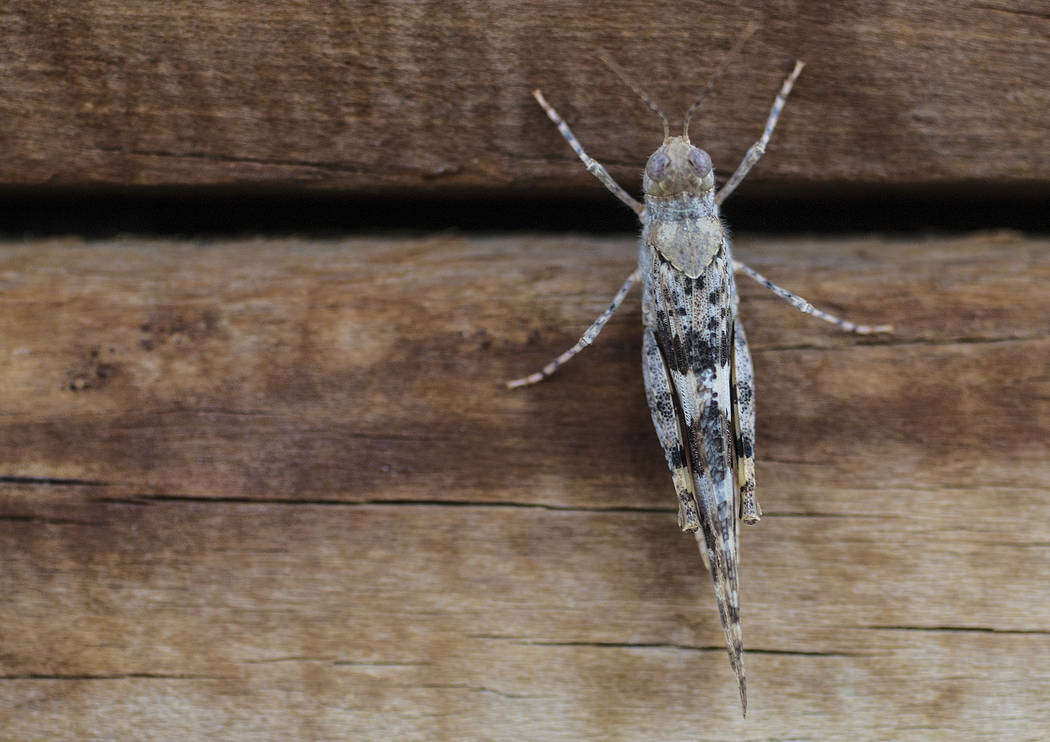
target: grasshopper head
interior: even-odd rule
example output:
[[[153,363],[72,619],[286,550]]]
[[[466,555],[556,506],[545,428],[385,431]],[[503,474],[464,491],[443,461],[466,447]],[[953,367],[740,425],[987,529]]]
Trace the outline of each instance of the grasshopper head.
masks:
[[[646,195],[658,198],[666,198],[687,194],[702,195],[714,189],[715,183],[711,158],[706,152],[692,145],[685,136],[665,138],[664,144],[648,159],[643,176],[643,186]]]

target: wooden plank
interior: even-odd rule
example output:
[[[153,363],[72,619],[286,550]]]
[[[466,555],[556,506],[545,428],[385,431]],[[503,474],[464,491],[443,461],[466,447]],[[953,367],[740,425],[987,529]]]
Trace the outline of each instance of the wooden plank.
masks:
[[[672,491],[641,394],[638,300],[632,297],[593,347],[546,384],[511,393],[500,386],[571,344],[633,265],[631,240],[572,236],[408,239],[37,242],[0,245],[0,591],[0,728],[9,739],[366,739],[370,740],[815,738],[824,739],[1039,738],[1050,724],[1050,530],[1048,350],[1050,241],[1001,232],[954,239],[738,239],[739,257],[824,306],[864,322],[891,321],[898,331],[886,339],[849,337],[803,317],[759,288],[742,283],[742,307],[755,353],[759,408],[758,483],[767,517],[743,533],[742,600],[752,714],[742,721],[710,587],[690,538],[676,532]]]
[[[743,10],[733,4],[452,1],[260,4],[252,2],[201,3],[11,0],[0,9],[0,184],[10,186],[156,185],[338,190],[358,194],[414,192],[492,194],[599,191],[528,94],[542,86],[591,152],[633,188],[645,159],[659,143],[659,123],[598,60],[602,52],[615,57],[677,120],[749,19],[762,27],[714,91],[693,125],[694,139],[710,151],[721,174],[730,172],[759,134],[775,92],[796,57],[809,62],[765,159],[749,178],[747,194],[847,185],[896,190],[969,187],[985,194],[1020,189],[1039,194],[1050,193],[1046,69],[1050,68],[1050,14],[1020,0],[983,2],[854,2],[784,6],[767,0]]]

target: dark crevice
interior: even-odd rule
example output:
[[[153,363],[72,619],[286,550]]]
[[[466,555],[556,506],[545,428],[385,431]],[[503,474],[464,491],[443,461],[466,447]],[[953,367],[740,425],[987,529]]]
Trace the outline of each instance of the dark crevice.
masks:
[[[89,190],[38,188],[0,191],[0,234],[12,237],[78,234],[92,239],[122,234],[193,235],[219,236],[268,234],[341,235],[350,232],[426,233],[451,229],[468,233],[516,231],[637,234],[639,228],[636,217],[596,185],[593,194],[571,199],[535,192],[498,199],[470,195],[441,198],[422,190],[410,196],[410,210],[404,198],[355,196],[345,193],[324,193],[289,190],[234,190],[234,186],[193,188],[116,188],[95,184]],[[723,212],[735,232],[836,234],[877,231],[887,233],[969,232],[974,230],[1009,229],[1041,233],[1050,231],[1044,194],[971,194],[946,185],[940,193],[894,196],[878,189],[805,194],[804,190],[789,198],[740,193],[728,202]],[[331,170],[347,169],[333,164],[288,161],[285,165]]]

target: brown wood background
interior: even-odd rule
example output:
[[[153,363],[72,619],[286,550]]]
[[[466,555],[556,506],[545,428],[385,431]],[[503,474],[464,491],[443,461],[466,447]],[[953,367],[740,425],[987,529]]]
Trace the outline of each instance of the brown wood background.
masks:
[[[643,399],[637,295],[632,297],[592,348],[544,385],[508,393],[501,382],[535,369],[576,340],[634,265],[633,238],[527,234],[233,238],[0,239],[0,740],[351,740],[1046,739],[1050,719],[1050,245],[1046,237],[990,230],[966,236],[737,236],[737,256],[823,307],[862,322],[893,322],[893,336],[857,339],[809,319],[747,282],[742,305],[757,368],[758,488],[767,517],[742,535],[742,608],[752,713],[742,721],[710,587],[691,538],[676,531],[672,490]],[[387,194],[404,200],[406,228],[417,197],[556,195],[602,194],[527,94],[541,85],[591,152],[630,188],[660,135],[657,121],[596,58],[609,52],[677,118],[749,19],[763,27],[709,99],[693,132],[727,173],[758,135],[775,90],[797,56],[809,62],[770,147],[739,194],[810,193],[1050,195],[1050,6],[1037,2],[773,4],[416,2],[8,2],[0,10],[0,187],[10,194],[83,193],[162,185],[196,193]]]
[[[360,193],[543,191],[596,188],[528,94],[537,85],[572,123],[580,139],[618,176],[633,183],[644,160],[660,142],[659,122],[597,58],[611,54],[678,120],[724,52],[750,20],[763,25],[704,106],[692,131],[722,173],[730,172],[759,132],[773,95],[797,57],[808,62],[766,159],[749,178],[748,192],[844,186],[1018,188],[1049,194],[1050,129],[1050,4],[1023,0],[811,3],[578,2],[463,0],[260,3],[244,1],[162,3],[119,0],[7,0],[0,11],[0,182],[22,186],[164,185],[326,189]]]
[[[860,321],[893,321],[893,337],[867,340],[835,333],[747,283],[741,287],[758,380],[758,482],[767,517],[743,534],[742,600],[753,713],[742,721],[709,584],[691,538],[677,532],[671,487],[641,392],[638,299],[633,297],[595,345],[548,384],[508,393],[501,382],[538,366],[576,337],[633,264],[633,239],[576,236],[313,241],[34,243],[0,249],[3,354],[0,652],[0,737],[7,739],[538,739],[1038,739],[1050,725],[1050,468],[1046,463],[1050,422],[1050,242],[1005,233],[950,239],[738,240],[738,253],[764,272]]]

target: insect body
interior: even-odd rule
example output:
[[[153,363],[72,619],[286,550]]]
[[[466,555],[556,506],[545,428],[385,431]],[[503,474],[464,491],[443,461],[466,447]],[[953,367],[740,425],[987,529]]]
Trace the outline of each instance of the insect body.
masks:
[[[587,167],[611,191],[638,214],[643,227],[637,269],[628,277],[606,311],[590,326],[578,343],[535,374],[508,383],[511,388],[541,381],[594,340],[637,280],[643,282],[643,376],[653,422],[670,470],[678,502],[678,523],[683,530],[694,533],[702,558],[713,579],[719,612],[745,715],[747,703],[739,611],[738,522],[756,523],[762,513],[755,496],[754,437],[755,423],[753,370],[744,331],[737,312],[738,300],[733,273],[743,272],[801,310],[853,332],[864,333],[887,331],[888,327],[859,326],[826,314],[733,259],[729,236],[719,217],[719,207],[763,153],[786,98],[804,65],[798,61],[777,95],[763,133],[724,187],[717,194],[710,156],[688,140],[689,119],[715,79],[717,72],[686,115],[682,136],[670,136],[666,118],[640,90],[625,80],[664,122],[664,143],[648,160],[643,175],[644,205],[637,202],[610,177],[604,168],[586,154],[564,122],[537,89],[534,96]]]

